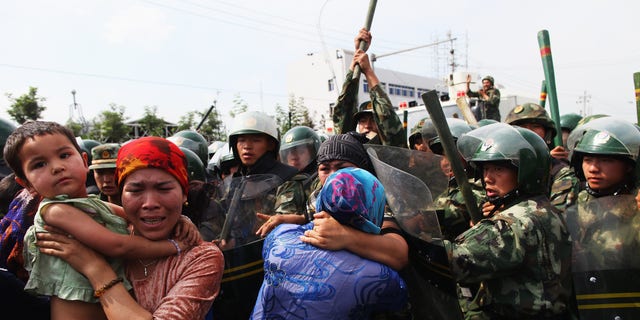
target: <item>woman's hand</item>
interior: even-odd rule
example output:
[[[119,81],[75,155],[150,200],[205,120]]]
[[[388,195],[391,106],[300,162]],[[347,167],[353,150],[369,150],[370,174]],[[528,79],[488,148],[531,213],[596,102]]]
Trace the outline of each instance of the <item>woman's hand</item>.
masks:
[[[279,225],[285,223],[293,224],[297,224],[301,225],[307,222],[305,217],[303,215],[291,214],[281,214],[269,215],[261,213],[256,213],[257,218],[261,220],[266,220],[260,227],[255,234],[264,238],[274,229]]]
[[[314,214],[314,228],[311,230],[306,230],[304,236],[300,237],[301,241],[323,249],[332,250],[341,250],[346,248],[350,238],[349,237],[350,233],[347,226],[342,225],[329,214],[323,211],[318,213]]]
[[[41,253],[57,257],[67,262],[72,268],[85,275],[105,267],[110,268],[103,256],[90,248],[84,245],[72,237],[58,233],[43,233],[36,234],[38,240],[36,243]]]

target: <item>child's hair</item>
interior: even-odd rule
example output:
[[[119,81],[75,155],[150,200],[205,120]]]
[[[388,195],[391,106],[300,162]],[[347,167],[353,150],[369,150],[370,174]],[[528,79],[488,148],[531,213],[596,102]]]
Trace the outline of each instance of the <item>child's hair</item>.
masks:
[[[78,152],[82,153],[74,134],[71,130],[64,126],[55,122],[43,121],[38,121],[28,120],[13,131],[6,141],[4,149],[4,157],[5,161],[13,171],[17,177],[26,180],[25,174],[22,168],[22,162],[19,156],[19,152],[27,139],[32,139],[37,136],[59,134],[66,136]]]

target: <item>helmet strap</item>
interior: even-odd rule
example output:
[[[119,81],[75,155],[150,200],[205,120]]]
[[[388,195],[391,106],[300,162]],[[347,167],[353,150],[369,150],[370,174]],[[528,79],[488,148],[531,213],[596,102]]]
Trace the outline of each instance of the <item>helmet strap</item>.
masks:
[[[602,192],[595,189],[590,188],[588,182],[585,182],[585,188],[588,193],[589,194],[597,198],[599,197],[608,196],[614,196],[622,194],[631,194],[631,188],[625,183],[621,184],[618,188],[614,189],[609,189],[613,191],[606,192]]]
[[[516,202],[518,198],[520,198],[521,193],[518,187],[501,197],[497,196],[498,197],[490,197],[488,200],[494,207],[489,215],[493,215],[496,211],[502,208],[507,207],[511,205]]]

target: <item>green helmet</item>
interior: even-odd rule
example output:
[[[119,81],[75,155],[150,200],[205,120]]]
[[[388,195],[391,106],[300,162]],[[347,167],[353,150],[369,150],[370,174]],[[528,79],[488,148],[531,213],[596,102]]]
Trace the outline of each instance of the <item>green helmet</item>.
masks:
[[[486,80],[490,81],[493,86],[495,84],[494,79],[492,76],[488,75],[486,76],[483,78],[482,77],[482,81]]]
[[[605,117],[609,117],[609,115],[601,114],[593,114],[595,115],[590,115],[586,116],[579,120],[576,126],[580,126],[589,122],[592,120],[601,118]]]
[[[100,145],[102,144],[98,141],[91,139],[83,139],[80,137],[76,137],[76,140],[79,146],[82,150],[82,151],[87,153],[88,160],[88,164],[92,162],[92,155],[91,150],[95,147]]]
[[[220,177],[222,173],[226,171],[238,162],[234,159],[234,155],[231,151],[228,143],[224,143],[224,145],[218,149],[218,150],[211,159],[207,167],[210,170],[215,174]]]
[[[239,135],[248,134],[264,134],[272,138],[275,143],[275,151],[279,151],[279,138],[278,127],[274,118],[263,112],[257,111],[248,111],[238,115],[234,118],[228,138],[228,140],[235,158],[239,159],[236,142]]]
[[[454,140],[454,142],[458,140],[461,136],[467,133],[473,129],[466,121],[460,119],[454,118],[447,118],[447,124]],[[439,136],[437,136],[432,138],[428,141],[430,149],[436,154],[443,155],[444,151]]]
[[[512,109],[507,116],[504,122],[508,124],[518,126],[525,123],[536,123],[542,125],[546,130],[545,141],[550,142],[557,133],[555,124],[544,108],[539,105],[532,103],[525,103]]]
[[[177,146],[182,147],[189,149],[198,155],[202,163],[208,163],[209,158],[208,151],[208,143],[206,139],[199,133],[193,130],[183,130],[178,132],[166,138],[176,144]]]
[[[368,101],[361,103],[359,107],[357,112],[354,114],[353,118],[356,123],[358,122],[359,118],[366,114],[371,114],[373,113],[373,109],[371,101]]]
[[[477,122],[478,127],[480,127],[491,124],[496,123],[498,123],[499,122],[493,119],[482,119]]]
[[[575,171],[578,178],[584,179],[584,174],[582,170],[582,160],[585,154],[604,155],[608,155],[628,160],[633,163],[636,168],[635,177],[640,177],[638,174],[638,158],[640,151],[640,132],[635,124],[627,121],[610,117],[602,117],[590,121],[587,123],[574,129],[575,134],[572,138],[576,140],[575,144],[570,156],[571,164]]]
[[[548,194],[550,171],[550,155],[546,143],[535,133],[527,129],[514,127],[504,123],[496,123],[474,129],[459,138],[457,145],[460,152],[473,168],[477,168],[485,162],[498,161],[507,161],[518,169],[518,189],[527,194]],[[476,171],[480,173],[481,169]]]
[[[311,157],[308,162],[300,165],[303,168],[307,166],[312,162],[315,161],[320,144],[320,139],[317,133],[309,127],[305,126],[297,126],[288,130],[283,136],[280,148],[280,161],[288,165],[287,157],[293,150],[299,147],[305,147],[309,150]]]
[[[414,126],[411,130],[408,139],[409,148],[413,150],[414,148],[415,150],[415,145],[418,138],[422,138],[422,129],[425,123],[429,118],[425,117],[425,118],[420,119]]]
[[[560,116],[560,123],[561,129],[571,131],[577,127],[579,121],[583,118],[581,115],[574,113],[570,113],[568,114],[564,114]]]
[[[8,137],[16,128],[14,124],[7,120],[0,118],[0,144],[1,142],[0,150],[4,150],[5,143]],[[4,161],[4,157],[0,157],[0,178],[10,174],[13,171],[9,167]]]
[[[187,168],[189,181],[195,180],[206,181],[206,174],[204,166],[200,159],[198,155],[190,149],[182,146],[179,146],[180,150],[182,150],[185,155],[187,162]]]

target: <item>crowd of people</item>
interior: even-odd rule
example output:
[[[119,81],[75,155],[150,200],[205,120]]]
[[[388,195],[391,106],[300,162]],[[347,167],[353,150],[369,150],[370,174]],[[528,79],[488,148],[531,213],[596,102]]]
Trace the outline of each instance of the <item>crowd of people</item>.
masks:
[[[332,116],[336,134],[326,137],[309,127],[295,126],[280,136],[275,120],[264,112],[250,111],[236,115],[226,142],[211,143],[195,130],[184,130],[167,137],[143,137],[119,143],[95,143],[76,138],[68,128],[55,122],[30,121],[9,128],[3,140],[0,223],[0,306],[27,319],[526,319],[630,319],[639,317],[636,291],[640,266],[640,194],[638,190],[640,143],[639,125],[604,115],[583,118],[575,114],[562,115],[559,129],[544,108],[531,102],[516,106],[500,123],[499,92],[490,76],[484,77],[482,90],[466,93],[478,99],[477,125],[453,117],[440,125],[424,118],[407,133],[371,66],[366,50],[373,38],[364,28],[355,38],[355,54]],[[358,102],[359,79],[352,79],[356,64],[368,82],[370,101]],[[420,181],[407,190],[397,187],[410,181],[392,181],[388,167]],[[447,155],[437,128],[450,131],[458,153]],[[462,177],[454,175],[453,164],[464,169]],[[562,135],[563,145],[554,145],[554,136]],[[408,203],[409,193],[421,200]],[[392,157],[380,156],[385,149]]]

